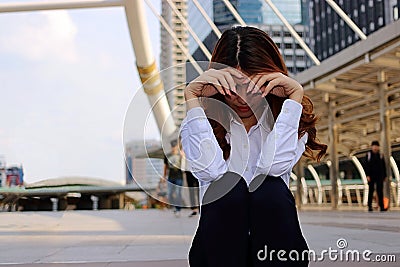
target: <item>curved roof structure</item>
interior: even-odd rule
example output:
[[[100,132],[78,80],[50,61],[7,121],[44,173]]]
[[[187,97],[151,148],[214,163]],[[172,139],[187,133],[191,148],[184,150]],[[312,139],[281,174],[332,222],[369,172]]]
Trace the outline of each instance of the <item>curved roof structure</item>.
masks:
[[[75,176],[71,176],[69,177],[64,177],[48,179],[29,184],[24,187],[29,188],[36,188],[49,187],[72,186],[76,185],[85,186],[119,186],[122,184],[106,180],[97,178],[87,177]]]
[[[302,84],[306,92],[313,100],[316,112],[321,118],[319,125],[319,135],[322,141],[329,144],[329,134],[334,126],[337,133],[337,150],[339,154],[349,155],[361,149],[369,148],[371,140],[382,140],[382,135],[386,135],[389,144],[400,143],[400,93],[400,19],[370,35],[367,39],[358,42],[325,60],[319,65],[298,74],[294,78]]]

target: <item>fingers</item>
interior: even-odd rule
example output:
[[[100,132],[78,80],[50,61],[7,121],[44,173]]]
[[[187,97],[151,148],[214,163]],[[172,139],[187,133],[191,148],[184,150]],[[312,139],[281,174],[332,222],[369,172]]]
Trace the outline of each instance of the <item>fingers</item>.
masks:
[[[282,77],[278,77],[280,78],[276,78],[270,81],[269,82],[264,88],[264,90],[262,94],[262,97],[264,97],[273,90],[273,89],[278,87],[278,86],[282,87],[284,82],[284,78]],[[279,96],[283,97],[287,95],[285,95],[285,90],[284,87],[282,91],[281,89],[281,94]]]
[[[256,92],[261,92],[263,97],[270,93],[282,97],[288,97],[299,102],[301,102],[303,91],[302,86],[298,82],[287,76],[278,72],[271,73],[265,74],[266,73],[256,75],[251,78],[251,82],[248,87],[247,92],[258,93]]]
[[[250,82],[246,92],[248,93],[252,91],[254,88],[256,84],[261,77],[263,75],[256,75],[253,77],[252,78]]]
[[[225,68],[227,69],[223,69],[223,70],[228,72],[233,76],[239,79],[246,77],[247,76],[240,71],[236,69],[232,68]]]
[[[288,97],[300,103],[303,96],[303,88],[298,82],[291,78],[281,73],[272,73],[270,74],[266,74],[265,76],[269,82],[263,89],[263,93],[262,96],[265,97],[269,93],[282,97]]]
[[[234,68],[229,67],[227,68],[221,70],[221,71],[224,75],[225,78],[229,84],[230,87],[229,87],[233,92],[237,94],[236,85],[234,78],[241,80],[247,77],[246,76],[238,70]]]
[[[226,94],[231,95],[230,88],[230,87],[227,81],[227,77],[222,73],[218,75],[216,75],[216,78],[221,86],[222,86],[222,90],[224,90]]]
[[[226,95],[232,96],[232,92],[237,93],[236,82],[242,86],[249,81],[250,81],[246,91],[248,93],[259,93],[264,97],[270,93],[282,97],[287,97],[292,98],[297,101],[301,101],[303,91],[302,87],[298,82],[283,74],[278,72],[257,74],[250,78],[235,68],[227,67],[228,68],[218,70],[214,69],[210,69],[206,71],[196,79],[193,81],[202,84],[194,89],[199,95],[207,97],[213,95],[218,92],[225,96]],[[215,90],[207,87],[207,85],[211,85]]]
[[[218,71],[214,69],[209,69],[202,74],[190,83],[187,88],[191,85],[197,96],[209,97],[217,93],[221,93],[222,95],[226,95],[226,92],[224,88],[229,88],[229,84],[223,74]],[[198,84],[196,85],[193,84]]]
[[[226,80],[229,85],[229,87],[226,87],[226,88],[231,90],[236,93],[236,84],[233,79],[230,73],[226,72],[222,72],[223,75],[225,80]]]
[[[268,77],[264,75],[260,77],[256,83],[252,91],[252,93],[255,93],[261,89],[261,87],[263,87],[265,83],[269,82]]]
[[[212,77],[214,78],[209,78],[209,79],[208,83],[214,87],[218,92],[225,96],[227,94],[224,89],[222,84],[220,82],[218,78],[216,78]],[[207,93],[206,96],[208,96]],[[228,89],[227,91],[229,91]]]
[[[279,77],[280,73],[274,73],[266,74],[262,73],[264,74],[258,74],[252,77],[251,80],[251,81],[247,90],[247,93],[251,92],[255,93],[256,92],[264,86],[264,84],[277,77]]]
[[[207,71],[208,73],[209,78],[210,76],[209,82],[212,83],[221,94],[225,95],[227,94],[231,96],[232,95],[231,90],[235,93],[236,93],[236,84],[232,76],[239,78],[242,78],[243,76],[238,70],[231,68],[228,68],[220,70],[211,69]]]

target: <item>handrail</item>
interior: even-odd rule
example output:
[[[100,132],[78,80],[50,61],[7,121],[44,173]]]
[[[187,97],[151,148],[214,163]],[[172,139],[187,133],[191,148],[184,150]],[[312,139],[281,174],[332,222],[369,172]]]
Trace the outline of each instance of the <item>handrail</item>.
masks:
[[[400,176],[399,169],[395,160],[392,155],[390,158],[390,164],[392,168],[394,175],[395,181],[396,181],[395,183],[397,187],[397,197],[396,201],[397,206],[400,206]]]
[[[363,200],[363,206],[367,206],[368,199],[368,195],[369,189],[365,171],[362,165],[359,160],[356,156],[352,156],[351,158],[356,167],[359,172],[364,185]]]
[[[315,180],[317,184],[318,192],[318,204],[322,204],[322,188],[320,179],[318,174],[314,167],[310,164],[307,167],[310,172]]]
[[[398,184],[400,181],[400,176],[399,169],[395,160],[392,155],[390,158],[390,165],[392,168],[394,175],[394,177]]]
[[[359,160],[356,156],[352,156],[351,159],[359,172],[362,180],[363,180],[364,185],[367,185],[368,183],[366,176],[366,174],[364,170],[362,165]]]

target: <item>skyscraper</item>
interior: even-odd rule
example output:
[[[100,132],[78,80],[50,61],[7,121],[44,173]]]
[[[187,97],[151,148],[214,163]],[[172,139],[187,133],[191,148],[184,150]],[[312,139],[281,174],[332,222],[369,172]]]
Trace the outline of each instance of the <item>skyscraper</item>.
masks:
[[[309,0],[309,6],[310,18],[309,22],[310,30],[310,45],[317,57],[321,60],[331,56],[345,48],[360,40],[360,38],[337,14],[326,1],[320,0]],[[341,8],[366,35],[368,35],[373,32],[398,19],[400,0],[354,0],[350,1],[342,0],[336,0],[336,2]]]
[[[188,0],[188,20],[191,26],[198,36],[203,42],[208,49],[211,50],[206,41],[205,41],[212,32],[212,29],[199,11],[195,5],[192,0]],[[199,3],[205,11],[212,21],[214,21],[214,5],[212,0],[198,0]],[[190,34],[188,43],[189,45],[189,51],[192,55],[199,47],[191,35]],[[200,51],[203,57],[203,60],[206,59],[203,53]]]
[[[278,47],[284,59],[284,61],[288,69],[289,73],[295,74],[303,71],[313,65],[307,54],[283,24],[274,24],[270,25],[266,24],[261,25],[254,25],[257,27],[268,33],[269,35]],[[309,40],[308,31],[308,26],[301,24],[295,24],[293,26],[296,32],[305,40]]]
[[[186,72],[185,68],[182,64],[186,62],[187,58],[179,46],[174,42],[172,38],[163,26],[161,24],[161,44],[160,67],[162,71],[161,75],[167,95],[167,98],[175,120],[175,124],[179,126],[185,115],[185,108],[182,104],[184,100],[183,95],[184,86],[186,82]],[[176,36],[183,44],[187,49],[188,43],[188,33],[178,17],[173,11],[166,0],[162,0],[162,16],[176,35]],[[172,2],[185,18],[187,18],[187,0],[172,0]],[[166,71],[163,70],[169,69]]]
[[[264,1],[251,1],[237,0],[235,1],[230,1],[244,21],[250,26],[254,26],[267,32],[278,46],[286,62],[289,72],[294,73],[300,72],[311,66],[312,62],[307,55],[283,24]],[[307,40],[308,36],[308,9],[306,0],[284,0],[273,2],[285,17],[294,27],[300,36]],[[199,1],[209,15],[221,31],[234,25],[238,25],[238,23],[229,10],[221,0],[201,0]],[[189,8],[188,12],[189,16],[189,20],[193,29],[203,37],[203,43],[211,52],[217,40],[217,36],[213,33],[194,5],[189,1]],[[189,44],[190,52],[196,60],[203,61],[208,60],[196,43],[189,37]],[[190,70],[186,72],[189,80],[198,74]],[[208,33],[204,39],[205,33]]]
[[[262,0],[230,0],[231,3],[236,9],[241,16],[244,21],[249,24],[256,24],[264,22],[264,8],[265,2]],[[236,23],[236,20],[230,11],[226,6],[221,0],[214,0],[213,5],[214,21],[216,25],[220,27],[226,25],[231,25]]]
[[[191,26],[198,36],[200,40],[204,40],[208,36],[211,31],[210,26],[201,14],[195,5],[192,0],[188,0],[188,20]],[[205,11],[212,21],[213,19],[213,1],[207,0],[198,0],[199,3]],[[192,54],[199,47],[191,35],[189,35],[189,52]]]
[[[287,21],[292,25],[302,23],[302,1],[300,0],[280,0],[278,1],[273,1],[274,5],[283,13]],[[266,6],[265,9],[264,23],[270,25],[278,25],[282,24],[281,20],[278,18],[269,6]]]

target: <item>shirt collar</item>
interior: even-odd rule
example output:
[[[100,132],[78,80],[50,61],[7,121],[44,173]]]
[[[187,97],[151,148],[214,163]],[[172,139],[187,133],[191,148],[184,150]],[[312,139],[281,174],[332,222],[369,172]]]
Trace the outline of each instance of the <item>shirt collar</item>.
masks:
[[[274,123],[274,118],[271,110],[268,104],[267,103],[264,107],[260,107],[255,113],[258,120],[257,124],[252,127],[257,128],[261,125],[261,127],[263,127],[265,131],[270,132]],[[229,112],[230,122],[235,124],[242,125],[241,119],[240,118],[236,113],[232,111],[233,112]]]

